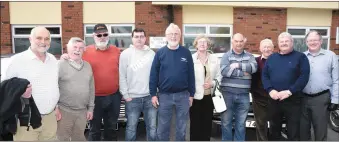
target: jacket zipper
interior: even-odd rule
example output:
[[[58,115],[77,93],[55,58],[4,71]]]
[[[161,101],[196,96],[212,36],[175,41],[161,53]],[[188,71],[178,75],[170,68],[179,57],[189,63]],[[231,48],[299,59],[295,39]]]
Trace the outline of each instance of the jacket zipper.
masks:
[[[29,105],[28,109],[29,107],[29,111],[28,124],[27,131],[29,131],[30,127],[31,113],[31,107]]]

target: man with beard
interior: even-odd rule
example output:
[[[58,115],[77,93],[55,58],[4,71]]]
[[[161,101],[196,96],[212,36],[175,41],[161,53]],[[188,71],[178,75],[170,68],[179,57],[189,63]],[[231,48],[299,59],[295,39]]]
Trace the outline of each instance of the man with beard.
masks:
[[[95,105],[93,114],[93,118],[90,122],[91,126],[88,139],[90,141],[101,141],[101,130],[102,119],[104,122],[104,141],[117,141],[117,132],[115,131],[115,127],[117,123],[120,111],[120,106],[122,97],[119,91],[119,67],[120,49],[113,45],[108,44],[109,42],[109,35],[107,27],[105,24],[97,24],[94,27],[93,39],[94,37],[95,44],[87,46],[82,58],[90,64],[92,68],[94,77],[95,89]],[[68,54],[64,54],[61,58],[65,59],[69,59]]]
[[[11,57],[12,60],[7,69],[6,74],[6,78],[9,79],[15,77],[27,79],[31,83],[28,86],[25,94],[31,94],[34,99],[36,105],[41,115],[42,121],[41,120],[42,126],[35,129],[26,126],[22,126],[18,123],[17,131],[14,137],[14,141],[37,141],[56,140],[57,123],[54,109],[55,110],[57,103],[59,99],[58,76],[58,62],[56,58],[51,54],[46,51],[50,48],[51,39],[50,32],[44,27],[36,27],[32,29],[32,30],[29,38],[31,45],[26,51],[22,52]]]
[[[194,93],[195,95],[195,82],[193,61],[192,56],[189,50],[184,47],[179,45],[181,35],[181,31],[177,25],[171,23],[166,30],[166,39],[168,43],[167,45],[158,50],[154,57],[151,69],[149,86],[152,99],[152,103],[154,107],[158,108],[157,139],[159,141],[169,141],[170,129],[172,114],[172,108],[175,107],[176,111],[176,141],[185,141],[185,136],[187,123],[189,116],[189,109],[192,104]]]
[[[306,85],[308,81],[310,72],[310,66],[307,58],[305,54],[298,52],[293,49],[293,40],[291,35],[287,32],[283,32],[278,36],[278,40],[279,52],[271,55],[267,60],[263,70],[262,77],[263,86],[267,93],[269,93],[271,99],[269,101],[269,113],[270,131],[272,135],[272,140],[281,140],[282,119],[285,115],[287,124],[287,137],[289,141],[294,141],[299,140],[299,134],[301,107],[301,103],[302,91]]]
[[[260,42],[260,52],[263,54],[260,56],[255,58],[258,65],[258,69],[256,73],[253,74],[252,79],[251,88],[251,92],[253,100],[252,105],[253,103],[253,109],[256,125],[256,136],[258,141],[268,141],[268,108],[269,108],[268,104],[269,96],[264,89],[262,84],[261,75],[266,61],[269,56],[273,53],[274,47],[272,40],[268,39],[265,39]]]

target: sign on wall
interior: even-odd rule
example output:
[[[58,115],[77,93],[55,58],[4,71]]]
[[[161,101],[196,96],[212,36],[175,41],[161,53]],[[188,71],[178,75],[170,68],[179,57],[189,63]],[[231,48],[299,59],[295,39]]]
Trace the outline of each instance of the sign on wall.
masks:
[[[150,41],[149,39],[150,43],[150,48],[160,48],[166,45],[167,43],[165,37],[150,37]]]

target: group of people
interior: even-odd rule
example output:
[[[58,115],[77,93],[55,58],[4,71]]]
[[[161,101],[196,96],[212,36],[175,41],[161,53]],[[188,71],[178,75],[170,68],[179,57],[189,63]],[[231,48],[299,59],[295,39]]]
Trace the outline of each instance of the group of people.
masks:
[[[311,31],[304,37],[309,50],[303,53],[293,50],[293,40],[290,34],[286,32],[280,34],[278,38],[279,52],[273,54],[274,48],[273,42],[269,39],[265,39],[260,42],[261,56],[255,58],[252,54],[244,50],[247,39],[240,33],[234,34],[232,38],[232,49],[224,54],[221,59],[208,52],[211,45],[210,39],[204,35],[197,36],[192,44],[198,51],[192,55],[188,48],[179,44],[182,35],[179,27],[171,22],[165,32],[167,45],[155,52],[146,45],[146,34],[143,29],[137,28],[132,31],[132,44],[121,53],[119,48],[109,44],[108,30],[105,24],[95,24],[93,36],[95,43],[86,47],[85,43],[80,37],[72,37],[67,44],[67,52],[61,56],[59,61],[51,54],[46,51],[50,48],[51,39],[49,31],[44,27],[34,27],[29,38],[31,45],[27,50],[12,57],[6,73],[6,79],[17,78],[27,79],[29,83],[21,98],[33,98],[41,116],[41,127],[29,129],[30,125],[22,125],[18,122],[14,140],[19,141],[49,140],[76,141],[85,140],[84,132],[87,121],[91,121],[88,140],[93,141],[101,141],[102,120],[104,130],[103,137],[105,141],[117,140],[117,134],[115,128],[119,116],[121,99],[125,100],[127,124],[125,135],[125,141],[136,141],[137,127],[141,112],[145,122],[148,141],[170,141],[171,116],[175,116],[176,124],[175,129],[175,140],[185,141],[188,120],[190,120],[190,141],[209,141],[211,136],[212,120],[214,106],[212,99],[213,89],[219,84],[227,109],[221,115],[222,140],[231,141],[244,141],[246,133],[245,128],[245,123],[250,104],[250,92],[252,93],[257,135],[257,140],[280,140],[283,116],[287,120],[287,136],[289,140],[311,140],[310,129],[312,123],[315,134],[315,140],[326,140],[327,132],[327,110],[333,110],[337,108],[339,99],[338,80],[338,59],[332,51],[321,49],[322,39],[320,34],[316,31]],[[171,113],[175,107],[175,115]]]

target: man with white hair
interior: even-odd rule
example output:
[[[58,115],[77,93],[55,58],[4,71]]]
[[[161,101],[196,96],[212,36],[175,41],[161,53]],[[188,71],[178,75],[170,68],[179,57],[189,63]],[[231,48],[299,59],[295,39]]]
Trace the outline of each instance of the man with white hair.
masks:
[[[258,66],[257,72],[252,75],[251,91],[253,102],[252,101],[253,107],[254,117],[256,124],[256,136],[258,141],[268,141],[268,108],[269,108],[268,104],[269,96],[264,89],[262,83],[261,76],[265,63],[269,56],[273,53],[274,47],[272,40],[268,39],[265,39],[260,42],[260,47],[261,56],[255,58],[256,62],[257,62]]]
[[[171,120],[172,116],[172,108],[175,107],[176,111],[176,141],[185,141],[185,136],[187,123],[189,116],[189,109],[192,104],[194,93],[195,95],[195,86],[194,69],[192,56],[189,50],[184,47],[179,45],[181,35],[181,31],[177,25],[171,23],[166,30],[166,39],[168,44],[157,51],[153,60],[151,69],[149,86],[152,99],[152,103],[154,107],[158,108],[157,139],[159,141],[169,141]]]
[[[115,129],[118,119],[120,111],[120,106],[122,97],[119,91],[119,67],[120,49],[113,45],[109,44],[108,27],[104,24],[96,24],[94,27],[93,37],[96,44],[94,44],[87,46],[82,57],[83,60],[88,62],[91,65],[94,77],[95,91],[95,105],[93,113],[93,118],[90,122],[91,126],[88,139],[90,141],[101,141],[101,135],[102,119],[104,123],[104,133],[103,131],[105,141],[117,141],[117,132]],[[69,59],[69,54],[65,54],[60,58],[65,59]]]
[[[279,52],[271,55],[266,62],[266,63],[262,72],[262,80],[264,88],[269,95],[271,99],[269,101],[269,115],[270,129],[272,140],[281,140],[282,120],[284,116],[286,117],[287,129],[287,137],[289,141],[299,140],[300,126],[301,103],[302,91],[306,85],[308,81],[310,72],[310,66],[307,58],[305,54],[298,52],[293,49],[293,40],[291,35],[286,32],[282,32],[278,37]]]
[[[60,60],[59,65],[59,79],[60,99],[58,103],[58,107],[56,109],[56,113],[58,124],[57,134],[58,140],[65,141],[85,141],[84,132],[86,126],[87,120],[91,120],[93,116],[94,102],[95,94],[94,85],[94,81],[92,69],[89,63],[81,59],[84,51],[85,45],[84,41],[80,38],[76,37],[72,37],[69,41],[67,45],[67,52],[69,56],[69,60]]]
[[[29,39],[31,44],[31,45],[26,51],[22,52],[11,57],[12,60],[7,69],[6,78],[9,79],[15,77],[27,79],[30,83],[25,93],[27,98],[31,95],[34,99],[36,105],[41,115],[42,121],[41,119],[42,126],[38,128],[33,128],[29,126],[22,126],[19,124],[15,135],[14,136],[14,141],[37,141],[56,140],[57,123],[55,113],[55,108],[59,99],[58,76],[58,63],[56,58],[51,54],[47,52],[50,47],[51,40],[50,33],[45,27],[36,27],[32,29]]]

